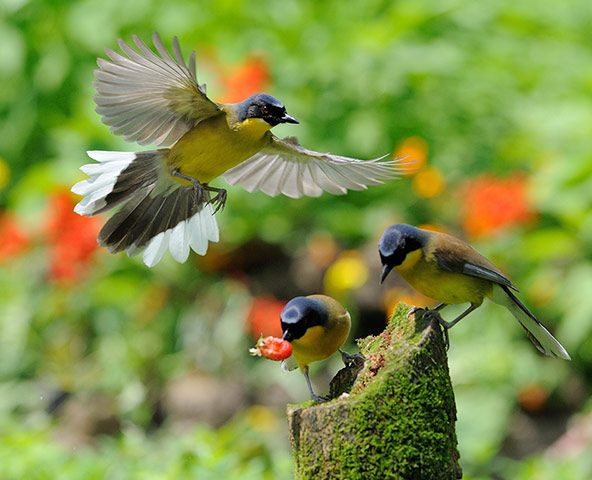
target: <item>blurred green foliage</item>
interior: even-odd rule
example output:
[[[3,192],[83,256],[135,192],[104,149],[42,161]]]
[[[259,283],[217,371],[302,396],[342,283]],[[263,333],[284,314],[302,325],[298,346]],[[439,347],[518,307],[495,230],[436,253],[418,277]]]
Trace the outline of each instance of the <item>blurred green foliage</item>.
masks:
[[[4,430],[0,442],[2,464],[0,471],[3,479],[59,479],[63,478],[133,480],[197,478],[207,480],[227,479],[264,480],[290,479],[291,459],[287,451],[277,452],[274,445],[246,419],[242,417],[216,430],[200,427],[187,434],[179,435],[154,435],[147,440],[140,432],[130,430],[116,439],[102,438],[98,449],[84,445],[69,452],[52,440],[48,425],[37,424],[35,429],[13,426]]]
[[[540,357],[511,318],[494,306],[485,306],[451,332],[450,366],[458,405],[458,438],[465,478],[584,478],[592,476],[592,466],[583,451],[592,446],[591,428],[571,448],[545,450],[563,431],[589,424],[592,363],[592,38],[592,4],[586,0],[544,2],[390,1],[272,1],[115,0],[49,1],[3,0],[0,8],[0,205],[15,224],[0,241],[13,246],[0,260],[0,478],[209,478],[284,478],[290,471],[285,433],[266,431],[250,442],[252,432],[237,418],[216,431],[200,426],[180,437],[166,422],[158,431],[157,408],[170,382],[195,370],[244,385],[248,404],[272,404],[276,389],[285,392],[276,405],[306,397],[302,378],[281,376],[276,365],[246,357],[252,339],[243,327],[252,296],[276,292],[273,283],[298,284],[294,268],[276,267],[270,279],[261,274],[266,265],[250,265],[241,248],[260,238],[291,261],[306,257],[306,246],[319,231],[328,233],[339,249],[359,249],[371,265],[378,236],[389,222],[433,223],[466,237],[511,275],[524,300],[572,353],[571,364]],[[47,219],[54,216],[52,198],[83,177],[77,169],[88,160],[83,152],[90,149],[134,150],[139,148],[110,134],[94,110],[92,82],[96,56],[135,33],[146,41],[156,29],[168,45],[176,34],[185,53],[198,51],[198,77],[214,100],[224,95],[219,73],[255,53],[267,59],[272,80],[269,89],[302,124],[276,128],[277,135],[296,135],[307,148],[366,158],[391,152],[407,137],[421,137],[427,146],[425,162],[442,178],[442,188],[433,197],[420,194],[418,175],[343,197],[326,195],[316,199],[270,198],[231,187],[226,211],[219,215],[221,246],[180,266],[167,258],[151,271],[137,260],[96,251],[67,282],[55,281],[56,237],[48,234]],[[106,395],[113,400],[122,432],[99,440],[96,449],[68,450],[51,441],[64,416],[48,412],[50,400],[60,392]],[[464,187],[488,171],[502,179],[525,174],[525,201],[535,218],[471,237],[462,214],[472,202]],[[523,421],[528,421],[534,432],[520,452],[511,446]],[[343,297],[354,313],[363,314],[354,290]],[[260,453],[244,454],[247,443]]]

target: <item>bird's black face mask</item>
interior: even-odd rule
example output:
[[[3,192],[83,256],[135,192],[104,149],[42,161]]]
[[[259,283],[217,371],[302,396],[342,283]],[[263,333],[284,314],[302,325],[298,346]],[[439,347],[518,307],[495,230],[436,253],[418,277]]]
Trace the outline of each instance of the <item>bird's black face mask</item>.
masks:
[[[281,323],[283,334],[282,338],[287,341],[295,340],[304,336],[308,328],[319,325],[323,325],[327,322],[328,314],[325,307],[318,301],[304,297],[294,297],[286,306],[281,314]]]
[[[290,123],[297,124],[300,122],[287,113],[283,104],[277,99],[270,95],[261,93],[253,96],[240,103],[245,103],[245,107],[244,118],[238,118],[242,121],[248,118],[261,118],[273,127],[281,123]]]
[[[380,279],[381,285],[390,271],[395,267],[401,265],[404,261],[408,253],[418,249],[422,246],[419,240],[415,236],[408,235],[401,231],[397,224],[388,228],[383,234],[379,244],[379,254],[383,267]]]
[[[387,230],[383,235],[379,243],[379,252],[382,264],[384,265],[388,265],[392,268],[399,265],[403,262],[406,255],[405,248],[405,239],[401,233],[395,230],[391,231]]]

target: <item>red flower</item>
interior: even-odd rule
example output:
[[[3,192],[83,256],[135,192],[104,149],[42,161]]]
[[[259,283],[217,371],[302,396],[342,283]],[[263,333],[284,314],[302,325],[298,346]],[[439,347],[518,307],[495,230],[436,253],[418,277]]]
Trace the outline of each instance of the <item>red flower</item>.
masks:
[[[477,237],[495,233],[513,225],[525,224],[536,217],[536,213],[527,198],[526,191],[528,182],[526,176],[521,173],[517,173],[505,180],[488,174],[483,175],[468,182],[462,190],[463,206],[461,213],[461,220],[463,228],[469,236]]]
[[[247,319],[247,326],[249,331],[256,340],[262,335],[267,336],[281,337],[282,333],[280,315],[286,303],[269,296],[254,297]]]
[[[23,232],[12,214],[3,212],[0,216],[0,262],[3,262],[13,257],[17,256],[29,246],[31,242],[30,238]]]
[[[97,217],[84,217],[77,214],[73,211],[75,202],[68,192],[59,191],[51,195],[49,199],[49,209],[45,232],[50,250],[49,254],[50,264],[50,278],[59,283],[71,283],[82,275],[92,257],[94,251],[98,248],[97,237],[101,222]]]
[[[270,76],[267,63],[264,58],[256,56],[252,56],[245,59],[226,73],[222,75],[222,83],[226,89],[226,93],[221,101],[224,103],[232,103],[241,101],[252,95],[266,90],[269,85],[270,80]]]

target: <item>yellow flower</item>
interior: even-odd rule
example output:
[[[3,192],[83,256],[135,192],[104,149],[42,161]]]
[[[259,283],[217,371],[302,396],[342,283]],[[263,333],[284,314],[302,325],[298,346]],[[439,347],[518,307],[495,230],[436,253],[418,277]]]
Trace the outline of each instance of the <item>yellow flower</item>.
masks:
[[[431,166],[423,166],[415,175],[412,182],[413,191],[420,197],[427,198],[431,198],[440,194],[443,190],[445,186],[445,180],[443,174],[438,168]]]
[[[1,157],[0,158],[0,190],[4,189],[7,186],[10,179],[10,168],[5,160]]]
[[[326,271],[324,281],[325,291],[330,295],[336,296],[345,291],[358,288],[365,284],[369,275],[368,268],[364,262],[360,252],[350,250],[342,252],[337,259]]]

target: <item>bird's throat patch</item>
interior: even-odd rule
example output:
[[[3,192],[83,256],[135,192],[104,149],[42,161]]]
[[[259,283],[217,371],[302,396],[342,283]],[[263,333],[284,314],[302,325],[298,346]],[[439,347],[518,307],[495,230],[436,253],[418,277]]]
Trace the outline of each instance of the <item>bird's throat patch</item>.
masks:
[[[407,254],[403,262],[395,268],[399,271],[406,271],[414,267],[421,258],[422,252],[421,248],[412,251]]]
[[[248,118],[239,124],[240,128],[240,131],[244,133],[249,136],[256,138],[260,138],[268,131],[273,127],[264,120],[260,118]]]
[[[303,348],[308,349],[315,345],[319,342],[319,338],[323,335],[325,331],[323,327],[316,325],[318,326],[309,327],[304,335],[300,338],[293,341],[293,345],[296,349]]]

